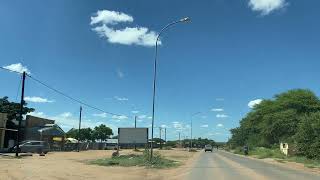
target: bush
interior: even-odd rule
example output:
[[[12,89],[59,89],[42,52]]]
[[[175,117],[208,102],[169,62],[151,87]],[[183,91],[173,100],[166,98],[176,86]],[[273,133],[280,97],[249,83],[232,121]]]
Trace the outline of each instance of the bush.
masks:
[[[111,158],[101,159],[91,161],[91,164],[94,164],[104,166],[123,166],[127,167],[132,166],[143,166],[151,168],[168,168],[176,166],[180,164],[175,161],[163,158],[159,153],[155,152],[151,161],[150,158],[150,154],[149,150],[145,150],[142,155],[138,155],[132,154],[127,155],[115,156]]]
[[[298,154],[305,156],[308,158],[313,159],[320,159],[320,112],[316,112],[302,118],[302,122],[299,125],[299,129],[295,137],[297,142]]]

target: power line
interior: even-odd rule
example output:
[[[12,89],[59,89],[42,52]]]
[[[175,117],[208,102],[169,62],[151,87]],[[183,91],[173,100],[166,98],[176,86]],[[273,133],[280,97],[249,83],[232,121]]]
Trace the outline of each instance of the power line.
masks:
[[[106,111],[103,110],[99,108],[92,105],[86,103],[82,101],[72,97],[71,96],[64,93],[63,92],[56,89],[37,79],[33,77],[29,74],[26,73],[27,76],[33,80],[44,86],[61,95],[71,100],[88,107],[104,113],[117,116],[125,116],[123,115],[122,115]],[[1,66],[0,65],[0,69],[10,72],[13,72],[19,74],[23,74],[20,72],[16,71],[5,68]]]
[[[22,80],[22,77],[20,77],[20,81],[19,82],[17,92],[15,101],[16,100],[17,101],[19,93],[20,93],[20,88]]]
[[[57,93],[71,100],[83,105],[84,106],[86,106],[95,110],[108,114],[118,116],[125,116],[123,115],[122,115],[106,111],[103,110],[99,108],[92,105],[86,103],[82,101],[72,97],[71,96],[66,94],[61,91],[54,88],[39,80],[35,78],[30,75],[27,75],[29,78],[33,80]]]

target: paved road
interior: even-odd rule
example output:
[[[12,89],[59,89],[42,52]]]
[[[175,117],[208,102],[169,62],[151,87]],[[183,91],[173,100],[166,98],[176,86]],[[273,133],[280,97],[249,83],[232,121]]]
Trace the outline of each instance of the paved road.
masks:
[[[295,170],[272,164],[257,160],[250,159],[225,152],[221,151],[215,151],[212,153],[209,152],[205,153],[203,152],[193,166],[191,171],[188,176],[187,180],[230,180],[251,180],[264,180],[268,179],[285,180],[301,179],[304,180],[320,180],[320,173],[319,175],[302,171]]]

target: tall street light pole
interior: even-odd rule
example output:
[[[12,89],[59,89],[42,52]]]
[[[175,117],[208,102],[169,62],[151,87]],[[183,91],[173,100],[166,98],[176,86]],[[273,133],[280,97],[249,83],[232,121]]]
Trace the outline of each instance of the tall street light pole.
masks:
[[[191,123],[190,130],[191,128],[191,132],[190,136],[191,134],[190,138],[191,136],[190,141],[190,149],[192,149],[192,137],[193,139],[192,135],[193,125],[193,121],[192,121],[194,116],[195,116],[201,113],[202,112],[197,112],[192,115],[191,116],[191,120],[190,125]]]
[[[155,53],[154,66],[154,70],[153,87],[153,97],[152,114],[152,120],[151,137],[151,147],[150,156],[150,160],[152,160],[153,156],[153,139],[154,129],[153,131],[154,123],[155,105],[156,86],[156,82],[157,68],[157,61],[158,41],[163,31],[170,27],[171,26],[177,24],[177,23],[186,22],[190,21],[190,18],[186,17],[187,18],[183,18],[177,21],[172,22],[168,24],[164,27],[161,30],[158,35],[156,39],[155,46]]]

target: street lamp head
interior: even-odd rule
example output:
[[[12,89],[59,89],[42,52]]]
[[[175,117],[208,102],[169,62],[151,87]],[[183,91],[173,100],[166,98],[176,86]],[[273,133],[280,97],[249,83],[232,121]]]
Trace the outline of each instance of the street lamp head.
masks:
[[[180,18],[180,22],[188,22],[192,20],[188,17],[186,17],[181,19]]]

